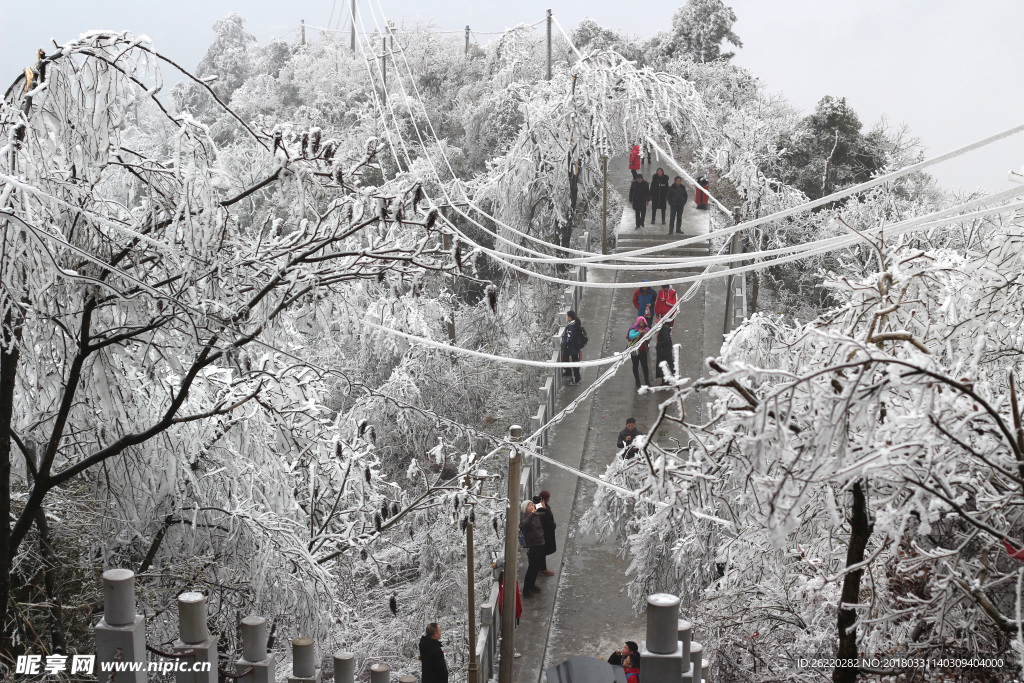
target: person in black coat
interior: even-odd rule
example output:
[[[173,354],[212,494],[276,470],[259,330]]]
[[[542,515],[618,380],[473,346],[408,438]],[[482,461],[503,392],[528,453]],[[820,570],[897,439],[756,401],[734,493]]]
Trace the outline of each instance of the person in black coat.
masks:
[[[636,179],[631,183],[628,198],[629,203],[633,206],[635,214],[635,226],[637,230],[644,228],[647,206],[650,197],[650,187],[647,181],[644,179],[642,174],[638,174]]]
[[[579,362],[582,346],[582,338],[585,333],[576,313],[574,310],[568,310],[567,315],[567,322],[561,337],[561,357],[564,362]],[[563,376],[568,377],[567,384],[578,385],[581,380],[580,367],[563,368]]]
[[[636,421],[634,417],[627,418],[625,428],[619,432],[616,446],[620,449],[626,448],[622,458],[628,459],[636,456],[636,449],[633,445],[638,435],[643,435],[643,432],[637,428]]]
[[[663,361],[667,364],[670,371],[674,373],[674,368],[672,356],[672,349],[671,326],[665,323],[658,331],[656,346],[656,379],[662,379],[662,385],[667,385],[662,368]]]
[[[662,224],[665,225],[665,214],[669,181],[662,168],[658,168],[650,183],[650,197],[652,212],[652,224],[656,223],[657,213],[660,210],[662,214]]]
[[[608,657],[607,662],[612,665],[622,666],[623,660],[627,657],[632,657],[635,665],[639,668],[640,662],[640,656],[637,643],[633,641],[626,641],[625,646],[621,649],[616,651]]]
[[[426,626],[426,634],[420,638],[419,646],[421,665],[421,683],[448,683],[449,675],[444,653],[440,640],[440,628],[438,624],[432,622]]]
[[[543,507],[539,508],[530,499],[521,504],[521,519],[519,528],[522,532],[527,550],[528,566],[523,585],[522,595],[527,598],[541,592],[535,582],[541,570],[541,563],[545,557],[545,542],[542,521],[542,516],[547,513]]]
[[[547,568],[546,556],[554,553],[557,549],[555,534],[556,524],[550,506],[550,492],[546,490],[542,490],[537,496],[534,496],[533,501],[538,507],[538,511],[544,510],[546,513],[541,515],[541,524],[543,529],[545,542],[544,551],[545,556],[540,563],[540,570],[539,574],[545,576],[551,576],[555,573]]]
[[[688,200],[688,192],[683,184],[681,176],[676,176],[674,180],[674,184],[667,188],[667,201],[670,209],[669,218],[669,227],[668,234],[675,232],[682,234],[681,223],[682,215]]]

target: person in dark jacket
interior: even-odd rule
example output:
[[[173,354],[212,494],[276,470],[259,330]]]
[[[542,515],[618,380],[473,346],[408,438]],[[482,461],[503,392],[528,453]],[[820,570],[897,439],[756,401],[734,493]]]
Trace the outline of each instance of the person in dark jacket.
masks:
[[[440,640],[440,628],[438,624],[432,622],[426,626],[425,635],[420,638],[419,647],[422,668],[421,675],[421,683],[448,683],[449,675],[444,653]]]
[[[639,667],[640,657],[638,650],[638,645],[633,641],[626,641],[625,646],[621,649],[616,651],[608,657],[607,662],[612,665],[619,666],[623,666],[625,658],[631,658],[634,666]]]
[[[662,366],[662,362],[666,363],[670,372],[674,372],[674,367],[672,355],[672,349],[671,326],[665,323],[658,331],[656,346],[656,379],[660,379],[663,386],[667,384]]]
[[[657,293],[651,287],[644,285],[634,291],[633,300],[634,307],[637,309],[637,315],[646,318],[649,326],[653,323],[657,298]],[[645,277],[642,282],[650,282]]]
[[[630,153],[629,160],[629,168],[634,180],[638,177],[641,166],[642,158],[639,145],[634,145]]]
[[[527,550],[528,566],[524,581],[522,596],[528,598],[541,592],[535,583],[544,557],[544,547],[545,543],[541,515],[545,513],[541,507],[541,513],[531,499],[523,502],[521,509],[522,518],[519,527],[523,534]]]
[[[620,431],[617,441],[617,445],[619,449],[627,449],[623,454],[624,459],[632,458],[636,453],[636,449],[633,444],[637,436],[645,434],[636,427],[636,421],[634,417],[628,417],[624,429]]]
[[[638,370],[642,366],[644,378],[643,384],[650,385],[649,379],[648,358],[649,341],[639,341],[649,330],[647,319],[640,315],[627,334],[628,347],[631,351],[632,367],[637,389],[642,386]]]
[[[564,362],[579,362],[581,353],[583,330],[582,324],[574,310],[569,310],[566,315],[567,321],[561,337],[561,357]],[[567,383],[571,385],[578,385],[581,380],[581,372],[579,367],[563,368],[563,376],[567,377]]]
[[[629,190],[628,200],[634,209],[635,215],[635,226],[637,230],[644,228],[647,206],[650,197],[650,188],[648,182],[644,179],[642,174],[637,174],[636,178],[631,184]]]
[[[662,168],[658,168],[655,174],[650,181],[650,195],[652,214],[652,225],[656,223],[657,213],[660,210],[662,214],[662,224],[665,225],[665,214],[669,181]]]
[[[670,210],[669,215],[669,227],[668,234],[672,234],[675,232],[682,234],[681,223],[682,217],[688,198],[688,194],[680,176],[676,176],[674,180],[674,184],[668,187],[667,192],[667,201]]]
[[[547,568],[546,556],[555,553],[557,548],[555,534],[556,524],[550,506],[550,492],[546,490],[542,490],[538,495],[533,498],[534,504],[538,506],[538,510],[542,509],[547,512],[541,516],[541,521],[545,539],[544,553],[545,555],[541,562],[540,576],[551,576],[555,573]]]

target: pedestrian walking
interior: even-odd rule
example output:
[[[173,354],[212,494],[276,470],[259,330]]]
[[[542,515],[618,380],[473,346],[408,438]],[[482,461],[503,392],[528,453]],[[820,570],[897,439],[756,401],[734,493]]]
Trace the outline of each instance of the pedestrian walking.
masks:
[[[657,294],[654,310],[656,319],[660,319],[666,315],[677,304],[677,294],[670,284],[663,284]],[[669,326],[673,323],[669,322]]]
[[[632,367],[637,389],[642,386],[638,370],[642,366],[644,378],[643,385],[650,385],[648,365],[648,354],[649,342],[645,340],[641,342],[640,340],[649,330],[646,318],[639,316],[634,324],[627,333],[628,346],[631,350]]]
[[[656,379],[660,379],[662,386],[667,385],[666,375],[662,368],[662,362],[666,363],[669,372],[674,374],[674,366],[672,352],[673,345],[671,335],[671,328],[670,324],[665,324],[658,330],[656,345]]]
[[[541,592],[535,583],[544,557],[544,535],[541,516],[536,505],[530,500],[522,502],[521,509],[522,517],[519,527],[523,535],[528,557],[528,566],[523,585],[523,596],[528,598]]]
[[[448,683],[449,676],[444,653],[440,640],[441,630],[437,623],[433,622],[426,625],[425,635],[420,638],[419,647],[422,670],[421,683]]]
[[[544,534],[544,556],[541,561],[540,571],[539,574],[543,576],[553,576],[555,572],[549,570],[547,566],[546,557],[556,552],[557,548],[555,534],[556,525],[550,505],[550,492],[546,490],[542,490],[538,495],[533,498],[533,502],[537,505],[539,509],[543,508],[547,513],[541,515],[541,522]]]
[[[641,173],[637,173],[634,180],[631,184],[629,189],[628,200],[635,212],[635,228],[638,230],[644,227],[646,215],[647,205],[650,195],[650,190],[649,185]]]
[[[698,185],[695,189],[695,203],[697,209],[706,210],[708,207],[709,196],[705,190],[709,188],[709,180],[704,176],[698,179]]]
[[[633,304],[637,311],[637,315],[645,317],[649,326],[653,324],[657,294],[649,285],[643,285],[635,291],[633,297]],[[650,281],[646,278],[641,281],[645,283]]]
[[[662,225],[664,225],[666,218],[665,214],[669,184],[668,176],[664,172],[662,168],[658,168],[650,182],[650,191],[652,215],[652,225],[656,224],[657,214],[660,209],[662,216]]]
[[[669,227],[668,234],[672,234],[675,232],[682,234],[681,224],[683,212],[688,200],[688,194],[680,176],[676,176],[674,180],[674,184],[668,187],[667,192],[667,201],[670,210],[669,215]]]
[[[634,145],[630,153],[629,160],[629,167],[633,178],[635,181],[640,171],[642,159],[639,145]]]
[[[637,437],[644,434],[636,425],[636,421],[634,417],[628,417],[626,421],[625,428],[619,432],[617,440],[617,448],[626,450],[622,454],[623,459],[629,459],[635,456],[637,452],[637,448],[634,444]],[[610,663],[620,663],[619,661],[612,662],[612,658],[608,658]],[[628,646],[630,641],[626,641]]]
[[[567,321],[561,336],[561,355],[563,362],[580,362],[581,352],[588,342],[587,334],[574,310],[569,310],[566,315]],[[567,378],[567,383],[571,385],[578,385],[581,380],[581,372],[579,366],[570,368],[563,368],[563,376]]]

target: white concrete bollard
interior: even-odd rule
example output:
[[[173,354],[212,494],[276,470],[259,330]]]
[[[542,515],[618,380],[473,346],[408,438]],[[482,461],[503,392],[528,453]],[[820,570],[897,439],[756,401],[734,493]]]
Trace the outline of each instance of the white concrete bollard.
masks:
[[[683,655],[683,666],[684,670],[688,670],[690,659],[690,648],[692,637],[692,625],[688,620],[679,619],[677,629],[678,639],[682,645]]]
[[[355,658],[353,653],[344,651],[339,651],[334,653],[333,657],[334,667],[334,679],[335,683],[354,683],[355,667]]]
[[[135,613],[135,574],[129,569],[112,569],[103,573],[104,615],[95,627],[97,671],[103,671],[102,664],[110,662],[147,662],[144,616]],[[117,673],[111,677],[111,683],[146,683],[147,673],[144,666],[142,671]]]
[[[185,592],[178,596],[179,630],[179,638],[174,645],[174,651],[181,652],[191,650],[193,663],[205,662],[209,664],[209,670],[204,672],[188,671],[190,672],[176,671],[175,676],[176,683],[218,683],[218,637],[210,635],[207,624],[207,603],[205,595],[199,592]]]
[[[647,641],[641,644],[641,657],[644,683],[677,683],[682,680],[685,667],[683,660],[682,644],[678,639],[678,628],[679,598],[673,595],[661,593],[648,596],[647,615]]]
[[[399,683],[417,683],[416,677],[412,675],[404,675],[399,678]]]
[[[251,669],[249,673],[239,678],[238,683],[276,683],[276,653],[268,653],[268,636],[266,619],[254,615],[242,619],[240,626],[242,645],[242,655],[236,664],[236,670],[240,672]]]
[[[391,668],[387,665],[382,663],[378,663],[370,666],[370,683],[390,683],[391,679]]]
[[[690,650],[690,659],[692,666],[691,670],[692,676],[692,683],[700,683],[702,679],[702,647],[701,643],[695,641],[691,643]]]
[[[292,667],[293,673],[288,679],[289,683],[319,683],[322,679],[322,672],[317,665],[315,648],[315,644],[312,638],[300,637],[292,640],[292,654],[293,658]]]

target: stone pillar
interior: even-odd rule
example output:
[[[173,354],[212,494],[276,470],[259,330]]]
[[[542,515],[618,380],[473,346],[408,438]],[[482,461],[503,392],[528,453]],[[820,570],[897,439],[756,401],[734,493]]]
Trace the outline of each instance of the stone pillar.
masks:
[[[690,661],[692,665],[691,671],[692,675],[692,683],[700,683],[702,679],[702,647],[701,643],[695,641],[691,643],[690,650]]]
[[[684,670],[688,670],[690,659],[690,648],[692,636],[692,624],[687,620],[679,619],[677,628],[678,638],[682,646],[683,654],[683,666]]]
[[[242,619],[241,624],[242,656],[236,663],[236,671],[240,672],[251,669],[249,673],[239,678],[237,683],[276,683],[276,655],[267,651],[268,636],[266,619],[256,616],[250,616]]]
[[[399,683],[417,683],[416,677],[412,675],[404,675],[399,678]]]
[[[343,651],[334,652],[333,658],[334,666],[334,679],[335,683],[354,683],[355,665],[354,653]]]
[[[293,638],[292,645],[293,660],[292,665],[293,673],[288,679],[288,683],[320,683],[322,679],[322,671],[317,665],[314,640],[307,637]]]
[[[654,594],[648,597],[647,616],[647,640],[641,644],[641,657],[644,683],[677,683],[681,681],[684,671],[682,645],[678,639],[678,626],[679,598],[669,594]]]
[[[102,671],[101,664],[108,662],[147,662],[144,616],[136,614],[134,571],[124,569],[112,569],[103,573],[104,615],[94,628],[95,634],[97,659],[96,672]],[[146,683],[148,673],[144,670],[136,672],[120,672],[110,678],[111,683]]]
[[[389,666],[383,663],[378,663],[370,666],[370,683],[391,683],[391,670]]]
[[[175,672],[176,683],[218,683],[218,637],[210,635],[207,623],[207,603],[205,595],[199,592],[186,592],[178,596],[179,628],[179,638],[174,644],[174,650],[180,652],[190,650],[194,653],[192,659],[192,663],[209,662],[209,670],[204,672]]]

